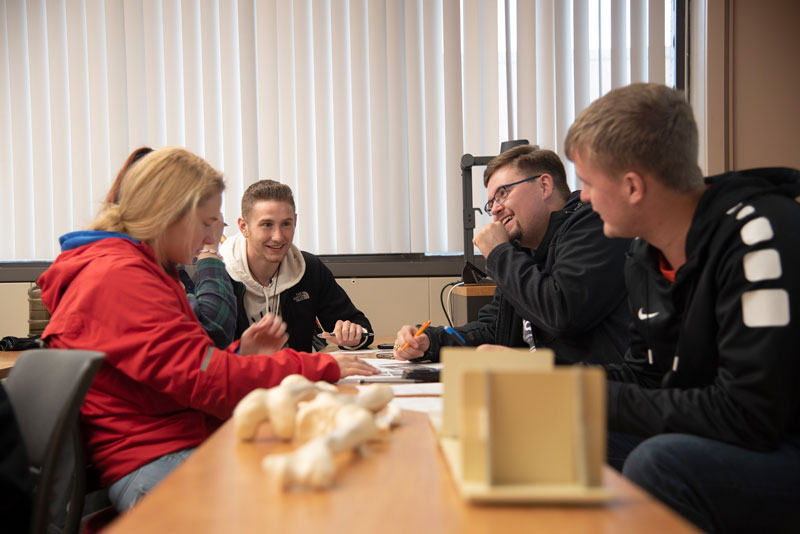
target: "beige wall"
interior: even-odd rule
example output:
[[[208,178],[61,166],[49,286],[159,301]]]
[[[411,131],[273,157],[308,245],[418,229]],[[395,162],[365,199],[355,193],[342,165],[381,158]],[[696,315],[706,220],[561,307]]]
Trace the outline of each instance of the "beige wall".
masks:
[[[439,302],[440,291],[445,284],[456,279],[437,277],[433,278],[400,278],[338,279],[339,283],[346,291],[357,307],[368,316],[377,335],[394,335],[401,325],[408,324],[416,324],[430,319],[434,325],[444,325],[446,321]],[[19,337],[28,336],[28,312],[27,291],[31,284],[27,283],[0,283],[0,301],[3,305],[0,309],[0,337],[11,335]]]
[[[26,337],[28,333],[28,309],[27,292],[32,284],[28,283],[0,283],[0,300],[3,304],[0,307],[0,337],[10,336],[22,337]]]
[[[435,278],[338,279],[339,284],[344,288],[356,306],[365,313],[370,320],[374,330],[379,335],[394,335],[401,325],[408,324],[416,325],[430,319],[433,325],[447,325],[446,320],[441,308],[439,297],[443,286],[457,278]]]
[[[797,35],[800,30],[800,0],[731,0],[731,32],[729,37],[730,71],[729,79],[731,99],[730,106],[730,144],[729,165],[732,170],[764,166],[788,166],[800,168],[800,42]]]
[[[765,166],[789,166],[800,169],[800,100],[797,95],[800,84],[800,41],[796,38],[800,23],[800,2],[796,0],[701,0],[691,3],[689,95],[697,118],[701,141],[700,166],[707,175],[731,170]]]

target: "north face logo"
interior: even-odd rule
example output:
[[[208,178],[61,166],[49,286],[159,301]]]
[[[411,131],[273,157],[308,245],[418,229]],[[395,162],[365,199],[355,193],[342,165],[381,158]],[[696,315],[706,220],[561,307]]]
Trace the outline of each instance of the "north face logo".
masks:
[[[296,293],[293,297],[294,302],[299,302],[310,299],[310,298],[309,294],[305,291],[301,291]]]

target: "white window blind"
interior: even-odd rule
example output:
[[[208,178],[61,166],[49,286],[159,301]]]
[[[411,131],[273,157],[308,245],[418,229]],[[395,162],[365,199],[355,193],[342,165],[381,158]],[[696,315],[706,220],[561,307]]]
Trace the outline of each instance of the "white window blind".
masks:
[[[85,227],[95,216],[115,174],[131,150],[141,146],[184,145],[224,172],[227,185],[223,208],[228,223],[235,222],[243,189],[258,179],[271,178],[289,184],[295,193],[299,217],[296,245],[321,254],[420,252],[438,254],[462,251],[461,154],[495,155],[504,139],[524,138],[562,153],[563,138],[576,113],[611,88],[641,79],[672,83],[674,67],[672,0],[141,0],[0,0],[0,197],[5,201],[0,213],[0,261],[56,258],[60,234]],[[477,172],[472,196],[481,204],[486,194]]]

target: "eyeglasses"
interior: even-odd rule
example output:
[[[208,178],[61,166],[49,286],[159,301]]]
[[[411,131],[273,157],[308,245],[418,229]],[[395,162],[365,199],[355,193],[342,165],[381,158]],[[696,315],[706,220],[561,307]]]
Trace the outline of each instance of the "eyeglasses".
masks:
[[[484,209],[486,213],[490,213],[495,203],[503,204],[509,195],[511,188],[517,185],[537,179],[545,173],[541,173],[541,174],[515,182],[501,186],[496,192],[493,198],[491,199],[485,204]]]

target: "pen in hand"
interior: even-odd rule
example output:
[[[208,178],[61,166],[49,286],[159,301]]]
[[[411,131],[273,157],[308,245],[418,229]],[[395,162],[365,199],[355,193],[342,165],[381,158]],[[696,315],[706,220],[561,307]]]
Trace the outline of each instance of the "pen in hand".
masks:
[[[423,323],[414,335],[415,338],[420,336],[431,323],[431,321],[429,320]],[[403,352],[404,351],[410,346],[410,342],[406,342],[400,350],[399,352]]]

